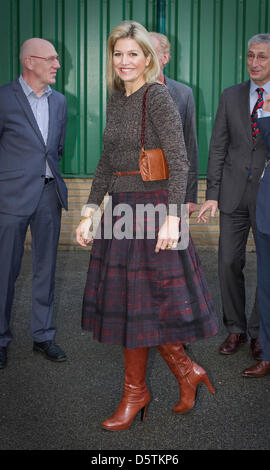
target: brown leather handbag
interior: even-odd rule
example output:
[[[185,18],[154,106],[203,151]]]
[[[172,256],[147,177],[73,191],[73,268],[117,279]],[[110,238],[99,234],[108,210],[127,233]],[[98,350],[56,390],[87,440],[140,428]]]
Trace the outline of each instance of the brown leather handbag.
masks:
[[[149,85],[144,94],[143,100],[142,131],[142,138],[141,136],[142,147],[139,159],[139,164],[141,176],[144,181],[151,181],[168,179],[169,173],[168,166],[162,149],[160,148],[145,150],[144,145],[145,141],[146,105],[146,99],[147,93],[150,87],[154,85],[154,84]]]
[[[114,176],[120,176],[140,174],[144,181],[151,181],[168,179],[169,173],[168,166],[162,149],[158,148],[149,150],[144,150],[145,136],[146,98],[149,88],[155,84],[150,84],[147,88],[144,94],[143,100],[142,121],[142,132],[141,137],[142,147],[141,152],[139,158],[139,163],[140,171],[136,171],[114,172]]]

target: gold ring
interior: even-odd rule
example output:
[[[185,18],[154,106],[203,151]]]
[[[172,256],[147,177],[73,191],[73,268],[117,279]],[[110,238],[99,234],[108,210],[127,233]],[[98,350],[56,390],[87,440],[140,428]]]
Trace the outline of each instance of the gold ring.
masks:
[[[169,243],[166,247],[166,249],[171,249],[172,247]]]

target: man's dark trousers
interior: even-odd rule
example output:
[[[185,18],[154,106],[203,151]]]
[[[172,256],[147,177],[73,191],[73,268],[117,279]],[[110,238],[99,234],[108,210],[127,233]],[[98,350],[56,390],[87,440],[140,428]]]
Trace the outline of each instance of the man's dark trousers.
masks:
[[[2,266],[0,270],[1,300],[0,309],[0,347],[6,347],[12,338],[9,326],[16,279],[19,275],[24,247],[24,243],[28,227],[30,226],[32,241],[32,254],[33,270],[32,293],[33,291],[31,322],[31,333],[34,341],[41,342],[53,339],[55,332],[53,321],[54,282],[57,250],[60,230],[62,208],[56,190],[56,182],[52,181],[44,186],[38,205],[33,214],[26,216],[18,216],[0,213],[0,257]]]
[[[243,271],[246,260],[246,245],[251,227],[254,237],[256,232],[256,198],[257,186],[252,181],[248,181],[242,198],[237,208],[232,213],[228,214],[220,211],[220,228],[219,251],[219,275],[222,301],[224,312],[230,312],[230,318],[224,315],[223,320],[225,325],[230,333],[246,333],[247,330],[251,338],[257,338],[259,329],[259,319],[257,299],[257,294],[256,292],[255,302],[248,323],[245,311],[246,307],[245,282]]]

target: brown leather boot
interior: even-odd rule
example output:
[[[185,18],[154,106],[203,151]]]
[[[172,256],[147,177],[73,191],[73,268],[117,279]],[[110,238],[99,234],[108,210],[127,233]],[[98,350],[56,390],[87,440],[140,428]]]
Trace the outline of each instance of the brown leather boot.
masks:
[[[147,407],[150,401],[150,395],[145,382],[146,371],[148,355],[148,348],[128,349],[124,349],[124,354],[125,374],[123,395],[119,405],[113,415],[101,424],[104,429],[113,431],[122,430],[129,428],[138,412],[141,411],[141,418],[143,422],[145,420]]]
[[[158,346],[157,348],[163,358],[167,363],[172,372],[175,376],[180,386],[180,401],[175,405],[173,409],[175,413],[185,413],[194,407],[197,387],[201,382],[205,383],[211,393],[215,393],[213,388],[204,369],[193,361],[186,355],[182,344],[178,344],[176,345],[166,345]]]

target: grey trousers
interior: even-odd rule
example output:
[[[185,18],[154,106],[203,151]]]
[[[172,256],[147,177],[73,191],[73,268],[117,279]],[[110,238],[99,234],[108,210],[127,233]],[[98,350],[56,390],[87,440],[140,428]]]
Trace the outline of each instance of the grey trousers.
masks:
[[[221,293],[223,310],[223,321],[229,333],[244,333],[248,332],[251,338],[257,338],[259,333],[259,314],[256,288],[254,303],[249,320],[247,320],[246,303],[246,294],[244,270],[246,259],[246,247],[248,237],[251,227],[255,238],[256,230],[256,201],[257,185],[248,181],[245,192],[239,205],[234,212],[227,214],[220,212],[220,228],[219,251],[218,267]]]

